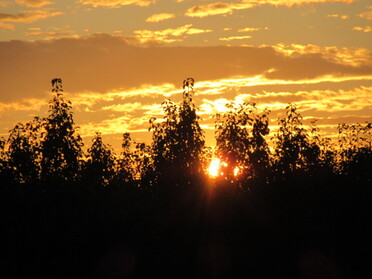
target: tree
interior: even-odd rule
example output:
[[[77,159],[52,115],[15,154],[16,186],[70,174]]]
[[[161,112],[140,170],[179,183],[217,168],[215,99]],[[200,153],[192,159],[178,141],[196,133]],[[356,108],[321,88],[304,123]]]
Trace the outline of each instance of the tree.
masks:
[[[276,144],[275,151],[274,163],[279,175],[291,173],[297,169],[304,168],[306,160],[305,151],[308,150],[309,145],[307,132],[305,128],[303,128],[301,120],[302,116],[297,111],[296,105],[290,105],[286,107],[286,117],[279,119],[279,128],[274,138]]]
[[[0,139],[0,174],[3,175],[8,168],[8,155],[5,149],[6,143],[6,139],[2,137]]]
[[[132,182],[134,178],[133,163],[133,158],[131,150],[132,139],[131,141],[130,133],[127,132],[123,134],[122,147],[122,152],[119,159],[117,161],[115,170],[116,174],[116,180],[119,182]]]
[[[85,172],[88,180],[91,180],[103,186],[108,185],[112,179],[114,174],[114,169],[115,159],[113,151],[111,147],[103,143],[102,139],[101,134],[97,132],[95,136],[92,140],[92,146],[88,150],[88,160],[86,164],[86,168]]]
[[[196,109],[192,99],[193,93],[194,79],[188,78],[183,83],[183,100],[179,107],[168,99],[162,103],[165,114],[163,122],[157,122],[155,117],[150,119],[150,129],[153,133],[153,137],[152,151],[153,155],[155,172],[161,177],[167,174],[172,176],[178,180],[188,180],[184,178],[201,172],[200,159],[204,145],[204,136],[199,124],[199,118],[196,113]]]
[[[50,177],[57,177],[63,180],[72,180],[77,179],[81,166],[81,161],[83,153],[82,148],[83,145],[81,137],[76,132],[77,128],[74,123],[71,102],[69,101],[65,101],[63,97],[62,81],[59,77],[52,80],[52,92],[55,94],[49,104],[49,114],[43,121],[42,125],[44,130],[42,144],[41,142],[42,158],[41,164],[42,170],[42,176],[44,179]]]
[[[216,133],[216,152],[218,157],[227,164],[226,169],[224,173],[229,181],[233,178],[234,170],[238,169],[245,174],[245,176],[255,177],[263,175],[264,171],[269,167],[269,149],[265,137],[269,132],[268,124],[269,126],[268,116],[270,111],[265,109],[260,113],[254,103],[250,104],[244,103],[238,104],[230,103],[226,105],[228,111],[216,115],[216,121],[215,125]]]
[[[18,123],[10,132],[8,143],[9,165],[13,173],[14,178],[19,182],[24,183],[33,181],[39,178],[40,172],[40,145],[38,132],[39,132],[41,123],[39,118],[35,117],[34,121],[27,122],[26,124]]]
[[[372,122],[366,122],[365,126],[359,123],[353,124],[347,124],[343,123],[338,125],[339,139],[339,152],[338,156],[339,172],[348,175],[353,176],[359,179],[370,179],[372,172]]]

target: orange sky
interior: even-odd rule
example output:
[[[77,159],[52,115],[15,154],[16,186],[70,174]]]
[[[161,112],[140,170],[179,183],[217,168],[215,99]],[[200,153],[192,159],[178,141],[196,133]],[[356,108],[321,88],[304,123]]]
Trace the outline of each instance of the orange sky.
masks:
[[[97,131],[102,132],[105,141],[118,147],[123,132],[130,131],[136,141],[149,140],[148,121],[151,116],[161,116],[160,104],[165,99],[180,101],[182,81],[188,77],[196,78],[195,97],[209,145],[213,145],[213,113],[224,111],[224,105],[229,102],[255,101],[259,107],[272,109],[273,126],[288,102],[297,104],[307,123],[316,117],[324,133],[333,133],[336,123],[372,121],[372,5],[371,0],[269,0],[247,1],[169,0],[80,0],[66,1],[28,0],[0,1],[0,136],[6,136],[16,122],[31,120],[34,115],[45,116],[50,95],[50,80],[55,77],[62,77],[67,99],[72,99],[76,122],[80,127],[79,132],[90,146],[89,139]]]

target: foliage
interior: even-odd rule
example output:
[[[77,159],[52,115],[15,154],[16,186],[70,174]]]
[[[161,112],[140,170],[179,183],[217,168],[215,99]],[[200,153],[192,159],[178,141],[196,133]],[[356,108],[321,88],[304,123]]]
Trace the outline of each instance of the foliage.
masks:
[[[49,104],[49,114],[43,121],[42,126],[44,130],[44,134],[41,145],[42,153],[41,167],[42,169],[42,176],[44,179],[50,177],[57,177],[63,180],[72,180],[77,179],[81,166],[81,161],[83,153],[82,148],[83,145],[81,137],[76,132],[77,128],[74,123],[71,103],[70,101],[65,101],[63,97],[62,80],[58,78],[52,80],[52,92],[55,94]]]
[[[216,114],[216,125],[215,123],[217,156],[222,158],[223,161],[227,163],[227,173],[232,174],[234,168],[238,167],[244,171],[246,176],[253,177],[262,176],[269,165],[269,149],[265,137],[269,132],[269,124],[268,115],[270,111],[266,109],[260,113],[254,103],[250,104],[244,103],[238,105],[231,103],[226,105],[227,111],[220,114]]]
[[[8,140],[8,144],[9,166],[13,173],[14,178],[21,183],[35,181],[40,176],[40,149],[39,132],[41,123],[39,118],[35,116],[35,119],[25,124],[19,123],[11,130]]]
[[[87,179],[95,182],[99,184],[104,186],[108,185],[111,181],[114,175],[114,170],[115,160],[114,153],[111,147],[103,143],[102,138],[100,133],[96,133],[95,137],[92,140],[92,146],[88,150],[88,160],[85,166],[86,170]]]
[[[5,151],[6,139],[2,137],[0,139],[0,172],[3,173],[7,169],[7,165],[8,161],[7,154],[6,149]]]
[[[200,160],[204,144],[204,136],[199,124],[199,118],[196,113],[196,109],[192,99],[194,82],[193,78],[187,78],[183,84],[183,100],[179,107],[169,100],[163,102],[163,109],[165,114],[163,122],[157,122],[155,118],[150,119],[150,129],[153,133],[153,140],[152,149],[155,171],[157,174],[156,180],[161,177],[170,172],[178,179],[182,178],[180,172],[187,177],[191,175],[196,174],[201,171],[201,165]]]
[[[122,152],[120,158],[117,160],[115,168],[116,178],[117,181],[122,181],[129,182],[133,181],[134,177],[133,162],[133,158],[131,150],[131,140],[130,133],[124,133],[123,135],[122,146]]]
[[[278,131],[275,135],[274,139],[276,143],[275,148],[275,155],[274,159],[275,169],[278,173],[286,175],[295,171],[298,169],[305,168],[306,166],[307,151],[309,147],[308,135],[306,129],[302,125],[302,116],[297,111],[296,105],[290,105],[286,107],[286,117],[280,118],[278,123],[279,127]]]
[[[84,160],[83,159],[83,143],[73,119],[72,106],[70,101],[64,99],[61,79],[52,79],[53,95],[49,105],[48,116],[44,118],[35,117],[32,122],[19,123],[10,131],[9,138],[0,140],[0,171],[3,179],[19,183],[30,183],[51,178],[57,181],[73,181],[86,180],[103,186],[127,184],[136,185],[138,189],[151,189],[155,186],[189,185],[201,179],[213,157],[217,157],[227,164],[221,166],[224,174],[221,180],[226,182],[237,181],[248,190],[251,182],[288,181],[299,175],[331,177],[335,175],[351,176],[359,180],[370,180],[372,175],[372,123],[367,121],[365,125],[341,123],[338,127],[338,146],[330,138],[321,136],[315,120],[307,130],[302,122],[302,117],[296,106],[291,104],[286,107],[285,117],[280,118],[278,124],[279,128],[273,138],[272,144],[273,154],[266,140],[269,134],[269,109],[259,110],[254,103],[228,104],[225,112],[217,113],[215,117],[216,149],[204,146],[204,136],[193,100],[194,90],[194,80],[190,77],[183,82],[183,98],[180,104],[176,104],[169,100],[163,102],[164,119],[158,120],[151,117],[149,130],[153,132],[151,145],[134,142],[132,150],[132,141],[129,133],[123,133],[122,152],[117,156],[109,145],[104,144],[100,133],[96,134]]]
[[[338,156],[339,164],[339,171],[342,173],[354,176],[359,179],[363,177],[366,178],[371,178],[372,174],[372,168],[371,164],[372,158],[372,122],[367,122],[364,126],[360,123],[354,124],[347,124],[343,123],[338,125],[339,139],[338,138],[339,146],[339,152]]]

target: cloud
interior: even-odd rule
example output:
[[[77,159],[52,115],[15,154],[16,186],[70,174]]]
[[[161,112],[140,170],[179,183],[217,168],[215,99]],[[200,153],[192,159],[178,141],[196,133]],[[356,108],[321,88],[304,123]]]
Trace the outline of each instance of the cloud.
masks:
[[[368,11],[366,12],[360,13],[358,16],[365,19],[372,20],[372,11]]]
[[[110,106],[105,106],[101,108],[102,110],[120,112],[132,112],[141,108],[142,106],[143,105],[139,102],[134,102],[136,103],[117,104],[109,105]]]
[[[352,48],[331,46],[327,46],[321,47],[316,45],[310,44],[305,45],[297,44],[277,44],[272,46],[275,50],[287,56],[292,57],[298,57],[299,55],[312,54],[320,54],[326,59],[334,62],[339,64],[348,65],[356,67],[359,67],[363,65],[367,65],[372,66],[372,53],[370,50],[363,48]]]
[[[20,5],[26,6],[29,7],[41,7],[47,5],[53,4],[53,2],[45,0],[16,0],[15,2]]]
[[[229,37],[223,37],[218,39],[222,41],[227,41],[238,40],[249,39],[253,37],[250,36],[233,36]]]
[[[343,20],[350,18],[350,16],[345,14],[341,15],[342,14],[331,14],[327,15],[327,17],[332,18],[336,18],[345,19]]]
[[[12,24],[0,22],[0,27],[1,29],[10,30],[15,30],[15,26]]]
[[[340,2],[347,3],[352,3],[358,0],[260,0],[254,1],[246,0],[242,0],[237,2],[231,2],[227,3],[223,2],[218,2],[201,5],[197,5],[190,8],[186,11],[185,15],[191,17],[205,17],[215,15],[221,15],[230,14],[237,10],[241,10],[248,9],[267,4],[270,5],[291,7],[295,5],[299,5],[315,3]]]
[[[230,14],[235,10],[239,10],[251,8],[255,6],[255,5],[249,2],[247,3],[244,2],[240,3],[230,3],[216,2],[218,3],[213,3],[202,5],[194,6],[188,9],[185,15],[191,17],[204,17],[214,15],[219,15]]]
[[[253,32],[261,30],[269,30],[269,28],[267,27],[248,27],[240,29],[239,28],[238,32]]]
[[[169,28],[161,30],[138,30],[132,31],[137,39],[142,43],[146,43],[150,42],[155,43],[171,43],[183,40],[186,36],[196,34],[212,32],[212,30],[207,29],[203,29],[193,28],[191,24],[186,25],[174,28]]]
[[[27,31],[26,36],[32,37],[45,36],[52,37],[63,36],[70,35],[75,33],[75,31],[69,30],[65,31],[38,31],[28,32]]]
[[[134,5],[144,7],[146,7],[152,4],[156,3],[156,0],[81,0],[78,2],[84,5],[90,5],[94,7],[106,7],[117,8],[121,6]]]
[[[360,26],[356,26],[352,28],[354,29],[353,30],[357,31],[366,32],[364,33],[372,32],[372,26],[363,26],[365,27]]]
[[[149,22],[157,22],[164,21],[170,19],[175,18],[175,14],[169,13],[161,13],[159,14],[155,14],[149,17],[144,21]]]
[[[342,50],[338,52],[321,48],[310,50],[297,50],[290,55],[279,49],[270,46],[256,47],[232,47],[220,46],[212,47],[138,46],[129,44],[126,37],[97,34],[78,38],[66,38],[49,41],[16,41],[0,42],[0,101],[7,101],[17,100],[25,96],[37,98],[47,96],[50,91],[50,80],[55,77],[62,77],[67,92],[98,92],[106,94],[115,91],[126,91],[130,89],[143,87],[137,93],[146,92],[146,85],[159,86],[165,83],[172,84],[177,88],[181,88],[182,80],[188,77],[194,77],[199,83],[203,81],[233,78],[262,76],[276,84],[280,81],[298,81],[302,83],[307,80],[321,79],[334,81],[356,78],[361,79],[372,75],[372,58],[370,51]],[[167,36],[171,33],[184,36],[193,29],[189,27],[178,30],[168,30],[160,36]],[[359,55],[358,62],[352,60],[348,63],[349,57],[353,51]],[[154,90],[147,92],[148,96],[157,96]],[[170,95],[174,88],[169,88]]]
[[[48,40],[52,39],[56,37],[66,36],[74,34],[76,34],[76,31],[70,30],[65,30],[71,28],[69,27],[71,26],[68,25],[61,27],[49,27],[44,30],[43,30],[39,27],[32,27],[28,28],[29,31],[25,33],[26,36],[31,37],[47,37],[42,39],[46,40]]]
[[[0,13],[0,23],[3,22],[8,22],[27,23],[31,23],[44,19],[52,17],[63,14],[62,12],[55,12],[44,10],[32,10],[30,11],[26,11],[18,13]]]
[[[333,3],[337,2],[348,3],[352,3],[358,1],[356,0],[259,0],[257,1],[261,4],[269,4],[277,6],[284,6],[291,7],[295,5],[299,5],[315,3]]]

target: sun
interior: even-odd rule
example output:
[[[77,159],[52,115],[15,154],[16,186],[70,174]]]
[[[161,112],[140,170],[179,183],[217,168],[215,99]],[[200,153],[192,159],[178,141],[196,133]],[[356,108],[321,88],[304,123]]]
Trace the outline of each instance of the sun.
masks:
[[[229,165],[227,163],[218,158],[213,158],[211,161],[207,171],[209,176],[213,178],[216,178],[225,174],[226,173],[222,172],[228,170],[225,168]],[[237,166],[232,170],[232,174],[235,178],[236,177],[240,175],[242,170],[241,167]]]
[[[226,167],[227,165],[227,163],[222,161],[218,158],[213,158],[215,159],[212,159],[208,168],[208,173],[211,177],[215,178],[219,176],[224,175],[224,174],[221,170],[222,167]]]
[[[208,174],[212,177],[217,177],[219,175],[219,171],[221,166],[220,163],[221,165],[221,160],[217,158],[214,158],[211,162],[208,169]]]

